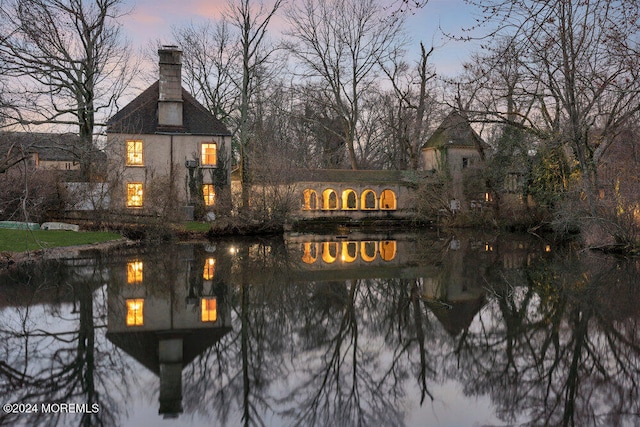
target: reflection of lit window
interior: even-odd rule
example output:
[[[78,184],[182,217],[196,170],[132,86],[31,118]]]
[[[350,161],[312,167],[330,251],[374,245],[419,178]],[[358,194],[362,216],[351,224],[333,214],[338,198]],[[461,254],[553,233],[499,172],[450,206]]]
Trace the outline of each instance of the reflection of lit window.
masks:
[[[306,264],[310,264],[314,263],[317,259],[317,252],[318,248],[317,243],[307,242],[303,242],[303,252],[302,261],[306,263]]]
[[[323,204],[322,208],[325,210],[333,210],[338,209],[338,200],[337,195],[335,191],[331,189],[327,189],[322,192],[323,200]]]
[[[134,261],[127,264],[127,283],[131,284],[142,283],[143,279],[143,261]]]
[[[356,193],[352,190],[348,189],[349,190],[345,190],[342,194],[342,209],[345,210],[352,210],[357,209],[357,197]]]
[[[380,209],[385,210],[396,210],[396,199],[395,194],[392,190],[386,189],[381,193],[380,198]]]
[[[201,164],[207,166],[215,166],[217,163],[217,143],[201,143]]]
[[[332,263],[336,261],[337,257],[338,245],[336,242],[323,242],[322,258],[324,262],[328,263]]]
[[[303,209],[306,210],[316,210],[317,208],[317,192],[311,189],[305,189],[303,192],[304,201],[304,205]]]
[[[381,241],[380,244],[380,254],[382,259],[386,261],[390,261],[395,258],[396,250],[396,241]]]
[[[139,140],[127,140],[126,143],[126,151],[127,149],[126,158],[126,164],[129,166],[141,166],[144,164],[143,159],[143,141]]]
[[[355,261],[357,257],[357,242],[342,242],[341,259],[344,262],[350,263]]]
[[[201,303],[201,322],[215,322],[217,319],[217,298],[202,298]]]
[[[206,280],[212,280],[214,276],[215,272],[215,259],[213,258],[208,258],[205,262],[205,263],[203,271],[203,279]]]
[[[126,316],[126,326],[140,326],[144,324],[143,319],[143,315],[144,299],[139,298],[137,299],[127,299],[126,302],[127,313]]]
[[[376,198],[376,194],[371,190],[366,190],[362,193],[361,198],[361,203],[362,209],[367,210],[373,210],[377,208],[376,203],[377,199]]]
[[[361,258],[366,262],[371,262],[375,260],[377,251],[377,242],[369,241],[361,242]]]
[[[143,183],[127,183],[127,207],[142,207],[143,203]]]
[[[215,192],[214,185],[212,184],[204,184],[202,188],[205,206],[213,206],[215,202]]]

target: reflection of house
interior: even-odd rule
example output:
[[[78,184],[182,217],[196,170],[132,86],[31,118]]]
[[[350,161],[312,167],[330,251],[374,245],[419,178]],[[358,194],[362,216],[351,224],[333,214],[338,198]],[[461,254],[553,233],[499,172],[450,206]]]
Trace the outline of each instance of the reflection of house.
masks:
[[[120,192],[119,208],[129,208],[133,212],[162,201],[149,201],[150,189],[155,184],[163,186],[161,193],[168,197],[169,202],[177,201],[178,206],[199,203],[212,207],[215,203],[217,193],[228,188],[231,152],[230,131],[181,86],[181,51],[175,46],[166,46],[158,50],[160,74],[160,79],[108,120],[108,143],[112,164],[124,167],[124,179]]]
[[[108,289],[108,339],[126,352],[148,369],[160,377],[160,413],[168,417],[173,417],[182,412],[182,369],[217,342],[230,330],[230,312],[226,298],[227,284],[216,272],[216,258],[211,254],[192,253],[193,247],[180,247],[180,252],[171,254],[171,260],[163,267],[162,260],[145,258],[144,254],[133,256],[119,267],[114,267],[112,271],[113,280]],[[157,270],[165,268],[169,275]]]

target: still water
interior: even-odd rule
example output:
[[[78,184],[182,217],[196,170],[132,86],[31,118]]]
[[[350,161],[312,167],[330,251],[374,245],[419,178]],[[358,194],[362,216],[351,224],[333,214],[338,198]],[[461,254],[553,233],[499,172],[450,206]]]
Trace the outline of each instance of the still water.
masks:
[[[0,277],[0,367],[1,425],[140,426],[382,426],[640,426],[640,261],[554,247],[543,239],[520,235],[459,234],[454,236],[423,233],[337,236],[289,235],[282,238],[122,248],[106,252],[86,251],[66,259],[21,266]]]

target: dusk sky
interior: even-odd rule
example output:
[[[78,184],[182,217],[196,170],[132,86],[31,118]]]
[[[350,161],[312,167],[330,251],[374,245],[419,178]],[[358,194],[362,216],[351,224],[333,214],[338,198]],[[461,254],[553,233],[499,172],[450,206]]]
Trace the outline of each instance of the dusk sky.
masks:
[[[407,20],[407,29],[413,41],[409,47],[413,54],[410,60],[417,58],[419,42],[423,41],[427,47],[432,44],[437,47],[431,59],[439,74],[450,76],[454,75],[461,70],[461,63],[467,59],[473,47],[466,43],[461,43],[445,40],[438,26],[451,33],[458,33],[461,27],[471,25],[478,12],[460,0],[430,0],[424,8],[415,11]],[[226,0],[182,0],[178,3],[174,0],[126,0],[133,10],[123,21],[127,35],[131,39],[134,48],[141,48],[152,40],[161,39],[163,43],[171,43],[171,27],[209,19],[218,19],[226,4]],[[285,25],[284,19],[280,16],[272,21],[271,33],[276,39]]]

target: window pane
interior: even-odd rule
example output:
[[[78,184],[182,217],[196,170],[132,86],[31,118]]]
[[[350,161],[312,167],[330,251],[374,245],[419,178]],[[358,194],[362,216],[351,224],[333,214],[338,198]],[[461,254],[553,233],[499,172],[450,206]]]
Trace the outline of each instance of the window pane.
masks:
[[[143,141],[139,140],[131,140],[126,142],[127,146],[127,160],[126,158],[127,165],[143,165]]]
[[[207,184],[203,185],[203,190],[204,204],[207,206],[213,206],[215,203],[215,189],[213,185],[214,184]]]
[[[214,143],[203,143],[201,146],[201,165],[217,165],[217,145]]]
[[[143,199],[143,183],[127,183],[127,207],[142,207]]]

